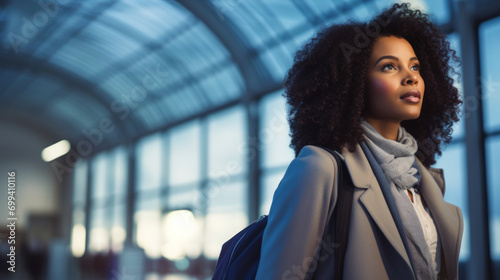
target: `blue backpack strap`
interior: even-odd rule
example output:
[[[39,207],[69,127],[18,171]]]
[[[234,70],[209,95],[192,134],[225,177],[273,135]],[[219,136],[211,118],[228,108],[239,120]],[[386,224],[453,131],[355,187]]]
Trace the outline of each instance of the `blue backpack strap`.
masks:
[[[325,266],[327,271],[320,271],[318,277],[319,278],[330,278],[333,273],[334,277],[330,279],[342,279],[343,275],[343,267],[345,255],[347,249],[348,237],[350,225],[351,213],[354,189],[354,186],[351,180],[346,167],[345,162],[338,152],[328,148],[322,147],[333,155],[337,162],[338,189],[336,206],[328,223],[325,233],[325,237],[332,236],[335,243],[333,272],[331,270],[332,266]]]

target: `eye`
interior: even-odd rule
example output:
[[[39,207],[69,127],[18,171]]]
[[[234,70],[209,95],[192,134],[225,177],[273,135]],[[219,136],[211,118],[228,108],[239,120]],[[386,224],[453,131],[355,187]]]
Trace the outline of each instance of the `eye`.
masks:
[[[420,69],[420,65],[418,64],[416,64],[411,67],[416,69],[415,70],[415,71],[419,71]]]
[[[396,69],[395,68],[395,67],[392,63],[388,63],[384,65],[383,65],[381,69],[382,70],[384,71],[385,70],[389,67],[391,67],[393,68],[388,70]]]

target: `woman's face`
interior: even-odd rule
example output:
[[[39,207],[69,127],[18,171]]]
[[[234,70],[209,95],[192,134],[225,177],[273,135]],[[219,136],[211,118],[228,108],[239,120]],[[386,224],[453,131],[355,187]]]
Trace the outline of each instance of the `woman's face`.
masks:
[[[424,82],[420,74],[420,64],[416,56],[412,47],[407,40],[393,36],[388,37],[382,36],[376,39],[369,62],[368,75],[368,105],[366,116],[375,119],[400,122],[406,120],[415,119],[419,117],[423,100],[425,88]]]

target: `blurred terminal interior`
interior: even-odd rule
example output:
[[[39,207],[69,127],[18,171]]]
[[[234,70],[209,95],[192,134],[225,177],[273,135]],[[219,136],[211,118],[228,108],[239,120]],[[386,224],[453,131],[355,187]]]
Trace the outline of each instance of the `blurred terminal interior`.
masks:
[[[95,0],[81,1],[59,0],[1,0],[0,5],[0,30],[2,42],[0,49],[0,191],[0,279],[129,279],[159,280],[210,279],[223,242],[259,216],[268,212],[273,193],[293,156],[289,143],[286,107],[282,96],[283,78],[292,64],[295,51],[321,27],[348,19],[365,20],[395,2],[387,0],[178,0]],[[460,260],[460,279],[500,279],[500,58],[500,0],[413,0],[410,4],[431,14],[464,61],[460,68],[463,78],[455,80],[464,100],[462,119],[454,128],[453,139],[435,166],[445,168],[447,187],[445,199],[461,207],[464,214],[465,229]],[[15,255],[15,273],[9,271],[13,251]]]

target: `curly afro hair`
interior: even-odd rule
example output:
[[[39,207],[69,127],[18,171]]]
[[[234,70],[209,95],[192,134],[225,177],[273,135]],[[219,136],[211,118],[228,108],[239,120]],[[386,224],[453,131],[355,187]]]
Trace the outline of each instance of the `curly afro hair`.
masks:
[[[394,36],[406,39],[412,46],[421,64],[421,74],[426,86],[426,92],[419,119],[403,121],[401,125],[417,140],[419,148],[416,155],[426,167],[434,164],[436,155],[441,155],[441,143],[450,143],[453,123],[458,121],[459,108],[462,102],[450,76],[458,74],[449,63],[451,58],[460,65],[460,60],[444,36],[429,15],[417,10],[410,9],[408,3],[394,5],[386,9],[369,22],[358,22],[350,20],[343,24],[332,25],[321,30],[300,49],[296,53],[293,66],[286,75],[284,93],[289,111],[288,119],[290,127],[291,145],[296,157],[304,145],[315,145],[338,149],[346,147],[353,152],[357,143],[363,140],[360,122],[366,107],[368,63],[374,43],[379,36]]]

